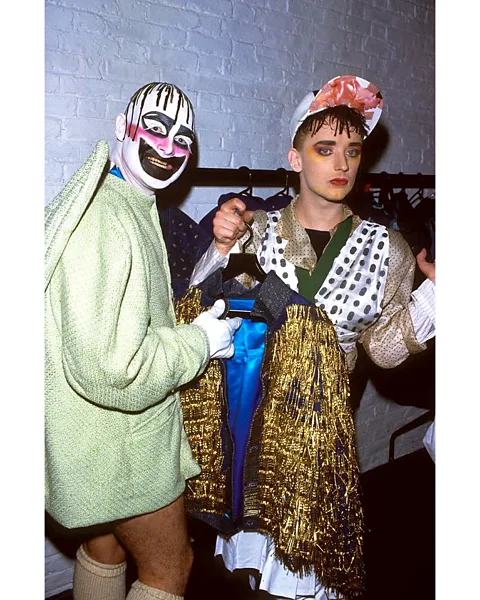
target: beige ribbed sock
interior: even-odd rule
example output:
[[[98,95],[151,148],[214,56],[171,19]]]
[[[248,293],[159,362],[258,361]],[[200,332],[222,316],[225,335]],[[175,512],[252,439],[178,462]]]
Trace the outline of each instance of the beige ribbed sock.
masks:
[[[132,585],[126,600],[150,600],[154,599],[159,600],[183,600],[184,596],[175,595],[155,588],[150,587],[144,584],[137,579]]]
[[[127,565],[126,561],[118,565],[111,565],[99,563],[87,555],[82,545],[77,552],[74,572],[73,589],[73,594],[74,600],[125,600],[126,592],[126,571]]]

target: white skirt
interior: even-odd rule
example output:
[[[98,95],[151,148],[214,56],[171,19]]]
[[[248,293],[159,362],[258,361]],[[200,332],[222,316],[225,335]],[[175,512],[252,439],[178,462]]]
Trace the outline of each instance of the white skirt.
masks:
[[[294,573],[288,570],[275,556],[273,540],[268,536],[261,533],[240,531],[228,539],[218,534],[216,541],[215,555],[221,555],[227,570],[232,571],[239,569],[256,569],[261,575],[258,589],[263,590],[275,597],[280,599],[299,600],[328,600],[343,597],[336,596],[334,592],[325,588],[313,573],[303,576]],[[249,577],[252,589],[256,589],[256,582],[253,577]]]

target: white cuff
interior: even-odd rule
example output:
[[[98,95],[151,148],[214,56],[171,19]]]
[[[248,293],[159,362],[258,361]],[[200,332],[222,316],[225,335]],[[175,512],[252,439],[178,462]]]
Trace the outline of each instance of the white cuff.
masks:
[[[417,340],[420,343],[424,343],[435,336],[436,327],[435,313],[435,284],[428,279],[422,283],[420,287],[411,294],[412,299],[409,305],[409,309],[411,316]]]
[[[195,266],[190,279],[190,286],[198,285],[199,283],[203,281],[217,269],[225,266],[228,261],[229,254],[225,255],[221,254],[216,247],[215,240],[213,240],[207,250],[199,260]]]

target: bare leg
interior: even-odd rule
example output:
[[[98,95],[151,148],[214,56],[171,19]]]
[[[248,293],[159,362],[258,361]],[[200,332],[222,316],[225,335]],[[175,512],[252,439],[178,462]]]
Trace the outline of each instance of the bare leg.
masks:
[[[116,538],[114,534],[108,532],[107,534],[92,538],[84,542],[83,546],[89,557],[103,564],[116,565],[123,563],[126,559],[126,552]]]
[[[188,579],[193,561],[193,553],[188,536],[183,495],[169,505],[152,513],[129,519],[114,527],[114,532],[117,538],[133,557],[137,565],[139,581],[145,585],[174,595],[183,596],[185,592]]]

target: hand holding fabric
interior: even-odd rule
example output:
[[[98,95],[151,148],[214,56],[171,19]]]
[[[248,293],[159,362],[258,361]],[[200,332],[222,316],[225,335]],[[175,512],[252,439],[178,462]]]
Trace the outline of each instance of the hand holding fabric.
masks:
[[[234,352],[233,336],[235,332],[241,325],[242,319],[238,317],[230,318],[224,320],[218,319],[225,312],[225,304],[224,300],[217,300],[212,307],[195,318],[192,323],[201,327],[205,330],[209,341],[210,353],[210,358],[229,358],[233,356]]]

